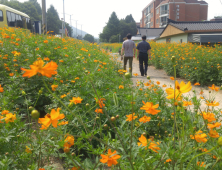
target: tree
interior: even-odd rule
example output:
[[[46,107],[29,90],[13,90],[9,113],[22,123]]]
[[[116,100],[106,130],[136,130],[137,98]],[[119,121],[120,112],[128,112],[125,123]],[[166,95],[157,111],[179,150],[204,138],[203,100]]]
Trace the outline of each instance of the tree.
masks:
[[[130,33],[133,35],[136,35],[137,33],[137,28],[136,23],[131,14],[126,16],[126,18],[124,19],[119,20],[117,17],[115,12],[114,11],[111,15],[107,24],[103,29],[103,32],[99,34],[100,41],[105,42],[119,42],[119,33],[121,36],[121,40],[120,40],[122,43],[123,38],[126,37],[127,34]]]
[[[92,35],[88,34],[86,34],[83,39],[92,43],[93,41],[94,43],[94,37]]]
[[[116,35],[119,34],[119,18],[118,20],[117,16],[115,12],[113,12],[110,17],[106,26],[104,27],[103,31],[104,32],[100,34],[100,38],[102,41],[109,42],[109,40],[112,35]]]
[[[54,31],[55,34],[59,34],[59,29],[63,28],[62,27],[62,23],[59,18],[58,12],[57,11],[52,4],[51,6],[50,4],[50,8],[47,11],[47,30],[50,31]]]

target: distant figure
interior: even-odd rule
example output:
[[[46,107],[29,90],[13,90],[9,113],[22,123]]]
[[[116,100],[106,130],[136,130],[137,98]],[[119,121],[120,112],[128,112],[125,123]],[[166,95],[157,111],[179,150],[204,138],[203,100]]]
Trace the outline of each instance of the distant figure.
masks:
[[[121,55],[121,48],[119,48],[119,55]]]
[[[122,46],[121,55],[121,60],[123,60],[123,52],[125,53],[124,56],[124,70],[126,70],[127,61],[129,60],[129,71],[131,74],[132,76],[132,64],[133,58],[135,58],[136,47],[134,41],[131,40],[132,35],[131,34],[127,34],[127,40],[124,41]]]
[[[142,41],[138,43],[137,48],[137,52],[138,50],[137,54],[138,54],[137,58],[139,58],[139,64],[140,68],[141,76],[144,76],[144,73],[146,77],[147,76],[148,62],[148,55],[150,60],[151,58],[151,48],[149,43],[147,42],[146,41],[146,36],[144,36],[146,35],[142,36]],[[144,67],[145,65],[145,69]]]

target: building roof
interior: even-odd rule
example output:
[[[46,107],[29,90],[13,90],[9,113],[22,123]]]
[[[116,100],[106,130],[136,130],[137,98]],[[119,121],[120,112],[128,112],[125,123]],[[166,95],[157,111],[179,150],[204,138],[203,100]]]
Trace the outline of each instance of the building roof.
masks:
[[[142,36],[145,35],[148,37],[158,37],[160,34],[164,29],[165,28],[138,28],[138,35]]]
[[[170,19],[168,19],[168,25],[171,25],[183,31],[203,31],[218,30],[222,30],[222,21],[202,21],[186,22],[180,22],[174,21]]]

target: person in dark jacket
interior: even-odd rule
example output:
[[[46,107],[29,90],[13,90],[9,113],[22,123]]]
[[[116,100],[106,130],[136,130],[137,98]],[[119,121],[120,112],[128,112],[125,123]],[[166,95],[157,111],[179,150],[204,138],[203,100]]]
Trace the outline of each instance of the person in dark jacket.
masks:
[[[147,76],[148,64],[148,55],[150,60],[151,58],[151,47],[149,43],[147,42],[146,41],[146,36],[144,36],[146,35],[142,36],[142,41],[138,43],[137,48],[137,52],[138,50],[137,54],[138,54],[137,58],[139,59],[139,64],[141,75],[141,76],[145,76],[143,75]]]

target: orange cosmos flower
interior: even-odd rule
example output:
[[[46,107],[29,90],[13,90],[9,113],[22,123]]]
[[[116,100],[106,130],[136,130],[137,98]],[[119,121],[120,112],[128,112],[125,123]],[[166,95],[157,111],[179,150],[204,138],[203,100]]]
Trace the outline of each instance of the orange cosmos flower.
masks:
[[[156,82],[159,86],[160,82],[159,81]]]
[[[3,93],[4,91],[3,86],[2,88],[0,83],[0,92]]]
[[[40,48],[36,48],[36,51],[40,50],[38,49]]]
[[[168,86],[164,84],[162,87],[166,87]]]
[[[57,71],[54,70],[57,70],[58,65],[54,62],[52,61],[48,63],[43,67],[44,63],[43,60],[38,60],[34,62],[33,65],[30,65],[31,70],[26,69],[22,68],[20,69],[26,72],[23,75],[23,77],[27,77],[29,78],[37,74],[37,73],[41,73],[42,76],[45,76],[51,78],[51,76],[57,74]]]
[[[143,106],[139,109],[143,110],[147,111],[145,112],[153,115],[155,115],[161,111],[159,110],[157,110],[155,109],[159,107],[159,104],[153,105],[153,103],[152,102],[148,102],[146,103],[143,101],[142,101],[144,105],[145,106]]]
[[[69,148],[74,145],[74,137],[71,135],[67,135],[66,140],[65,138],[64,148],[64,152],[68,153],[66,152],[69,151]]]
[[[144,86],[148,86],[151,85],[147,82],[148,83],[144,83]]]
[[[59,60],[59,62],[65,62],[63,60]]]
[[[55,91],[58,86],[59,85],[51,85],[52,90]]]
[[[42,42],[47,43],[48,43],[48,40],[45,40]]]
[[[70,99],[70,103],[72,103],[77,104],[82,102],[80,101],[84,100],[79,97],[73,97],[71,101]]]
[[[60,114],[60,112],[59,114],[60,108],[57,108],[57,110],[53,109],[52,108],[50,115],[48,112],[47,114],[44,118],[40,118],[38,119],[38,123],[42,124],[41,128],[39,129],[45,129],[45,130],[52,124],[53,127],[57,128],[58,122],[58,120],[65,118],[65,115],[64,114]]]
[[[198,81],[197,83],[194,84],[194,86],[200,85]]]
[[[16,114],[8,113],[7,115],[6,113],[5,121],[6,123],[10,122],[14,122],[15,119],[16,121]]]
[[[74,167],[70,170],[79,170],[81,168],[79,167]]]
[[[208,134],[209,136],[213,138],[217,138],[220,137],[216,130],[211,129],[209,133]]]
[[[136,73],[132,74],[135,76],[138,76],[138,74]]]
[[[149,141],[149,144],[148,149],[150,149],[157,153],[159,152],[156,150],[160,150],[159,146],[158,148],[159,143],[158,142],[156,143],[152,141],[150,140],[152,139],[149,139],[147,140],[145,136],[141,135],[141,137],[139,139],[140,142],[137,143],[139,147],[141,145],[145,147],[146,147],[145,149],[147,149],[147,146],[146,148],[147,145]]]
[[[8,110],[4,110],[0,113],[3,115],[9,114],[9,111]]]
[[[206,165],[205,166],[203,161],[200,165],[200,162],[197,162],[197,165],[201,167],[205,167]]]
[[[95,99],[97,104],[99,104],[100,108],[101,108],[105,107],[105,103],[104,105],[103,100],[107,100],[103,98],[100,98],[100,100],[96,99],[98,98],[93,98]]]
[[[4,123],[5,122],[1,121],[2,119],[3,121],[4,117],[0,115],[0,123]]]
[[[106,155],[101,154],[102,159],[100,159],[100,162],[104,163],[108,163],[107,164],[110,168],[113,164],[114,165],[118,164],[117,159],[121,158],[121,156],[119,155],[117,155],[116,150],[113,152],[112,153],[111,149],[108,149],[108,154]]]
[[[95,111],[96,113],[100,113],[103,114],[103,110],[101,109],[96,109]]]
[[[44,168],[40,168],[37,170],[46,170]]]
[[[175,88],[175,97],[176,99],[180,97],[182,94],[182,93],[186,93],[190,91],[192,88],[191,84],[189,81],[186,85],[183,81],[179,84],[178,81],[176,81],[175,86],[176,90]],[[174,89],[172,88],[167,88],[166,91],[167,95],[168,93],[167,99],[174,99]]]
[[[174,80],[174,77],[170,77],[171,80]]]
[[[192,103],[191,101],[183,101],[183,106],[185,106],[185,107],[193,104]]]
[[[216,107],[214,106],[219,106],[219,102],[213,101],[209,102],[208,100],[206,104],[208,106]]]
[[[192,135],[190,135],[191,140],[192,139],[196,139],[195,140],[200,143],[201,142],[205,143],[206,141],[207,143],[207,138],[206,140],[207,135],[201,131],[197,131],[199,132],[196,132],[194,136]]]
[[[120,84],[119,89],[124,89],[124,87],[125,86],[121,85]]]
[[[144,116],[138,120],[141,121],[139,122],[145,123],[150,121],[151,117]]]
[[[51,60],[47,57],[44,57],[45,62],[46,61],[47,61]]]
[[[10,77],[14,76],[14,73],[10,73],[9,76],[12,76]]]
[[[164,161],[164,165],[166,163],[168,163],[172,161],[171,159],[167,159],[165,163]]]
[[[137,118],[139,116],[135,116],[134,117],[135,113],[131,114],[125,116],[127,117],[126,121],[131,121]]]
[[[62,98],[63,98],[67,96],[68,95],[64,94],[59,97]]]
[[[68,121],[63,121],[57,125],[59,125],[59,126],[68,124]]]
[[[88,50],[84,48],[81,48],[82,51],[88,52]]]
[[[215,116],[213,113],[209,113],[203,112],[202,114],[203,118],[209,122],[216,121]]]
[[[212,87],[207,87],[212,90],[219,91],[219,87],[216,87],[213,83]]]
[[[221,123],[217,122],[212,124],[207,124],[208,128],[211,129],[218,127],[222,126],[221,125]]]

